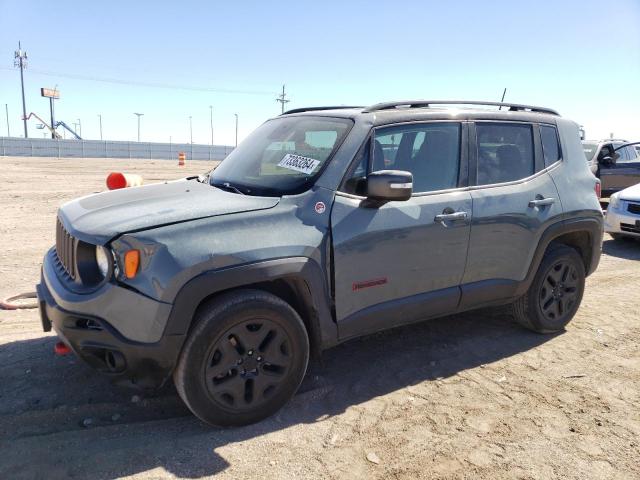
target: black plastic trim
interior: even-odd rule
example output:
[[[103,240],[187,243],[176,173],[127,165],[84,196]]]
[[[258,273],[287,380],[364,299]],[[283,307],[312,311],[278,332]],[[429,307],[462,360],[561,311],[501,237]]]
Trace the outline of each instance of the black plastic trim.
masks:
[[[157,343],[142,343],[129,340],[124,337],[105,319],[79,312],[68,311],[58,306],[42,280],[37,289],[41,317],[44,330],[49,331],[52,326],[58,336],[84,361],[102,373],[109,375],[114,382],[144,388],[152,389],[162,386],[169,377],[174,367],[181,347],[185,339],[184,335],[165,336]],[[106,360],[100,357],[100,352],[105,353],[110,352],[123,360],[123,367],[115,371],[110,369]],[[89,320],[101,328],[77,328],[78,320]]]
[[[340,341],[423,320],[454,313],[461,297],[460,288],[456,286],[430,292],[415,295],[370,306],[347,317],[338,323]]]
[[[327,348],[337,343],[337,328],[332,316],[330,307],[331,303],[321,267],[314,261],[305,257],[289,257],[238,266],[204,273],[192,279],[183,286],[176,296],[163,336],[186,335],[190,329],[196,309],[206,298],[226,290],[277,280],[300,280],[305,283],[309,296],[302,299],[308,309],[314,313],[312,317],[307,319],[311,328],[309,334],[313,337],[311,341],[321,349]]]
[[[305,107],[293,109],[283,112],[280,116],[291,114],[300,113],[313,111],[314,112],[326,110],[330,110],[353,109],[361,109],[365,107],[361,106],[316,106],[314,107]]]

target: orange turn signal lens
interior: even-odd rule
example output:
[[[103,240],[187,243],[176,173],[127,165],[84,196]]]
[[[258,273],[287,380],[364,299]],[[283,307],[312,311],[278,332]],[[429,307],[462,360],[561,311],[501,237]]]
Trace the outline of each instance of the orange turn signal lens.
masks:
[[[125,276],[130,279],[135,277],[138,271],[140,258],[140,254],[139,250],[132,249],[126,252],[124,259],[124,264]]]

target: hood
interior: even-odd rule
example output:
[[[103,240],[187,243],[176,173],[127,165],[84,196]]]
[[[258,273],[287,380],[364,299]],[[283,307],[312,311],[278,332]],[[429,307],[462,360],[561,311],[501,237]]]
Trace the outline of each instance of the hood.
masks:
[[[68,231],[74,236],[90,243],[104,244],[114,237],[123,233],[142,230],[158,226],[214,216],[238,213],[271,208],[277,205],[280,199],[276,197],[260,197],[244,195],[228,192],[194,180],[181,180],[170,182],[104,192],[80,198],[64,204],[60,209],[59,214]]]
[[[618,197],[623,200],[640,201],[640,184],[636,184],[623,190],[618,193]]]

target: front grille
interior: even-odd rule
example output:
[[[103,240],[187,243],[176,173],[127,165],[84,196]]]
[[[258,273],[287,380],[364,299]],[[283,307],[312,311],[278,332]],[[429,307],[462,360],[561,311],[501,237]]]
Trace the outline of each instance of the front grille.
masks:
[[[629,213],[640,215],[640,203],[630,203],[629,201],[627,208],[628,212],[631,212]]]
[[[622,223],[621,222],[620,227],[622,231],[634,233],[639,233],[640,235],[640,227],[632,224]]]
[[[77,240],[67,231],[59,218],[58,217],[56,228],[56,251],[58,259],[60,263],[68,275],[75,281],[77,277],[76,252]]]

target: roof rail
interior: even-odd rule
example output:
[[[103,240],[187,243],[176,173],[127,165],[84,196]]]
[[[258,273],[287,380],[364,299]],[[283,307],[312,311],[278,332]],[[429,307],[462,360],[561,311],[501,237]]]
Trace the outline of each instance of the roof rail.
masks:
[[[307,107],[292,109],[282,113],[281,115],[296,113],[300,113],[310,111],[331,110],[342,109],[365,108],[362,106],[346,106],[327,106],[311,107]]]
[[[541,107],[526,105],[498,102],[470,101],[450,100],[418,100],[416,101],[410,101],[388,102],[379,103],[366,108],[363,113],[394,109],[398,107],[409,108],[421,108],[428,107],[432,105],[474,105],[491,106],[508,107],[508,111],[529,111],[539,113],[545,113],[559,116],[558,112],[552,109]]]

